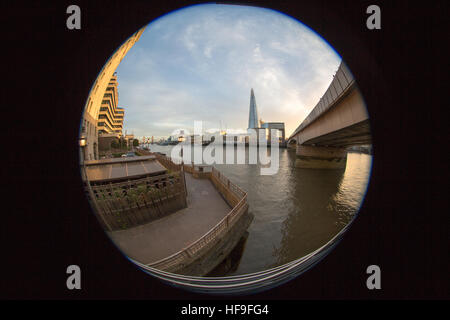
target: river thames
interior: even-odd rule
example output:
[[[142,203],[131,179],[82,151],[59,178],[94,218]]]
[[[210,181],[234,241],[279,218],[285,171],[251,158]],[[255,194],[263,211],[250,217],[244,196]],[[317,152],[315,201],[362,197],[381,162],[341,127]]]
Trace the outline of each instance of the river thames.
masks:
[[[286,263],[303,256],[313,251],[326,243],[355,217],[363,200],[370,177],[372,161],[372,156],[360,153],[348,152],[346,170],[299,169],[295,167],[296,150],[279,148],[279,168],[277,173],[273,175],[260,175],[260,164],[218,164],[214,165],[232,181],[248,193],[249,211],[254,214],[254,219],[248,230],[248,237],[245,243],[239,264],[228,275],[238,275],[261,271]],[[170,156],[173,146],[150,145],[150,151],[164,153]]]

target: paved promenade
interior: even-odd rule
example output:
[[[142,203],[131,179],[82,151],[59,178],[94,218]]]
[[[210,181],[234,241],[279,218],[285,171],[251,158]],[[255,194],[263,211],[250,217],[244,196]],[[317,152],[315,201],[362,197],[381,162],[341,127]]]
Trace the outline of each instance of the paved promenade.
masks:
[[[147,264],[157,261],[181,250],[200,238],[219,222],[231,209],[230,207],[221,196],[209,179],[194,179],[191,174],[185,172],[186,180],[186,185],[188,194],[187,201],[188,207],[160,219],[147,224],[120,231],[107,232],[116,245],[129,257],[142,263]]]

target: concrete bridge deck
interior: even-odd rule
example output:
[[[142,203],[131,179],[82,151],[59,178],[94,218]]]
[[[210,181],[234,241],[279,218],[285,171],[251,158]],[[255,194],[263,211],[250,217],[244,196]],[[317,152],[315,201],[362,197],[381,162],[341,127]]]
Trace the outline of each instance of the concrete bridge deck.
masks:
[[[363,97],[356,84],[352,74],[343,61],[342,61],[331,83],[325,93],[310,113],[288,139],[288,144],[296,143],[296,151],[297,157],[295,166],[303,168],[328,169],[341,169],[346,167],[347,148],[352,146],[359,145],[371,144],[371,138],[369,117]]]
[[[187,193],[187,207],[175,213],[155,221],[125,230],[110,232],[108,234],[121,251],[131,258],[144,264],[152,263],[169,256],[183,249],[200,238],[211,229],[230,212],[230,207],[225,201],[209,179],[194,179],[190,173],[185,173]]]

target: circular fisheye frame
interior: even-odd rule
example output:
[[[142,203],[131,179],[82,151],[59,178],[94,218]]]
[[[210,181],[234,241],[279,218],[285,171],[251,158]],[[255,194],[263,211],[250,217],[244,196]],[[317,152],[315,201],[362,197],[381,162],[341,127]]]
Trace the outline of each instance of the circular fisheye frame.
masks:
[[[107,234],[120,251],[141,270],[171,285],[198,292],[221,294],[253,293],[277,286],[299,275],[325,257],[337,244],[356,217],[367,189],[372,165],[372,143],[367,108],[351,72],[341,58],[325,40],[299,21],[274,10],[247,6],[204,4],[180,9],[157,19],[136,32],[113,53],[101,70],[89,94],[82,119],[79,139],[81,172],[87,197],[94,213]]]

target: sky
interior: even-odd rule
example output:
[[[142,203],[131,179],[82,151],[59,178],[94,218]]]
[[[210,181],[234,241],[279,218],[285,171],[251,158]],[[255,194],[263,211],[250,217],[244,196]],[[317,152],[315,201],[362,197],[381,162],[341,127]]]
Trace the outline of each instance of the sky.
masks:
[[[329,86],[341,60],[340,56],[318,35],[293,18],[273,10],[246,6],[208,4],[188,7],[171,13],[151,22],[146,28],[140,39],[130,50],[116,70],[118,77],[119,106],[125,108],[124,129],[138,137],[146,136],[167,137],[176,130],[182,128],[193,132],[194,121],[203,121],[203,129],[216,130],[221,128],[233,132],[245,131],[248,125],[250,92],[254,88],[259,117],[266,122],[285,122],[287,137],[291,134],[314,107]]]

